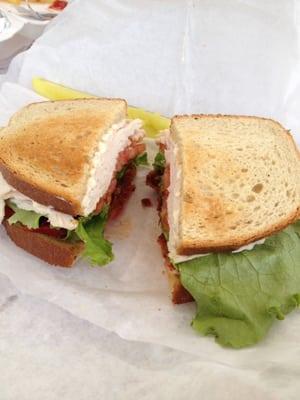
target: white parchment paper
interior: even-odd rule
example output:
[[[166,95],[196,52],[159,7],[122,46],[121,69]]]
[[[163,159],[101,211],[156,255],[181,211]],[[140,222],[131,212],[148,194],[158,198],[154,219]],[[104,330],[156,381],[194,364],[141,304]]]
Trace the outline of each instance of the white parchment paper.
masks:
[[[290,0],[257,0],[150,1],[83,0],[76,1],[50,25],[46,32],[29,51],[16,58],[2,82],[0,93],[0,125],[5,125],[12,113],[24,105],[41,99],[30,90],[32,76],[39,76],[101,96],[124,97],[131,104],[171,116],[176,113],[227,113],[256,115],[273,117],[291,129],[300,144],[300,100],[298,26],[297,3]],[[236,351],[221,348],[210,339],[197,336],[189,326],[194,310],[194,304],[172,306],[166,279],[163,273],[162,260],[156,240],[159,230],[155,209],[142,209],[140,199],[152,196],[151,190],[144,186],[144,174],[142,171],[137,181],[138,189],[121,219],[108,229],[108,236],[114,243],[115,260],[108,268],[91,268],[83,260],[71,270],[50,267],[15,247],[0,229],[0,272],[8,277],[18,291],[60,307],[77,317],[128,340],[166,346],[194,356],[209,370],[211,365],[227,366],[224,375],[216,373],[210,392],[212,399],[217,382],[224,388],[237,371],[259,385],[260,389],[256,397],[265,399],[296,398],[299,391],[300,321],[298,311],[288,316],[285,321],[276,323],[267,338],[260,344],[252,348]],[[253,398],[253,388],[246,394],[244,377],[235,390],[245,398]],[[190,373],[194,380],[201,379],[201,370],[191,368]],[[185,379],[179,367],[175,385],[182,385]],[[124,350],[124,359],[131,357],[130,351]],[[151,397],[151,391],[143,391],[143,397]],[[177,352],[172,365],[180,362]]]

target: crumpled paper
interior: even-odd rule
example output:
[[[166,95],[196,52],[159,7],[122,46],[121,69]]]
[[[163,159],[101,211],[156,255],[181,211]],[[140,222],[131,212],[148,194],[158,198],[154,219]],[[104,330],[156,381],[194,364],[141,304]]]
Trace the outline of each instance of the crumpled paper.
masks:
[[[49,26],[45,34],[25,53],[16,58],[2,82],[0,93],[0,125],[5,125],[12,113],[27,103],[42,99],[30,91],[32,76],[40,76],[74,88],[101,96],[126,98],[130,104],[170,116],[176,113],[224,113],[258,115],[275,118],[292,131],[300,144],[300,121],[298,114],[300,99],[298,32],[295,15],[298,11],[293,1],[175,1],[171,2],[151,1],[90,0],[89,2],[76,1]],[[282,395],[296,398],[299,371],[300,342],[299,338],[300,320],[298,311],[289,315],[284,322],[276,323],[265,340],[255,347],[237,351],[221,348],[211,339],[196,335],[189,325],[195,311],[193,303],[174,307],[170,301],[167,280],[162,267],[163,262],[156,241],[159,230],[155,208],[143,209],[140,200],[144,197],[153,197],[152,191],[144,186],[145,171],[141,171],[137,180],[138,188],[121,219],[109,227],[107,234],[114,243],[115,262],[105,268],[89,267],[83,260],[72,270],[52,268],[18,249],[10,242],[1,228],[0,233],[0,271],[10,279],[19,291],[54,304],[95,325],[118,334],[123,339],[163,345],[195,355],[207,367],[212,363],[245,372],[262,385],[261,398],[278,399]],[[227,373],[223,379],[215,377],[226,389]],[[194,379],[201,379],[193,370]],[[244,387],[240,382],[240,394]]]
[[[28,400],[54,400],[61,399],[68,400],[119,399],[134,400],[138,398],[147,399],[167,399],[182,400],[184,394],[188,394],[189,399],[199,399],[199,393],[202,398],[212,400],[230,400],[251,399],[272,400],[280,398],[269,394],[266,389],[271,375],[280,371],[272,364],[261,375],[256,371],[233,368],[221,363],[209,363],[188,353],[180,352],[164,346],[123,340],[119,336],[80,319],[52,304],[16,291],[7,278],[0,274],[0,288],[15,294],[3,306],[1,302],[0,335],[1,358],[0,362],[1,372],[0,376],[1,400],[13,400],[17,399]],[[227,383],[225,388],[221,382]],[[282,385],[283,379],[277,385]]]

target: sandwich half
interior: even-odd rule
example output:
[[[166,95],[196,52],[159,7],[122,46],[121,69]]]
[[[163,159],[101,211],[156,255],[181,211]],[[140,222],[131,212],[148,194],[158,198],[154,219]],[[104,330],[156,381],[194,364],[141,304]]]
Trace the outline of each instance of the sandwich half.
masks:
[[[0,219],[11,239],[20,247],[50,264],[67,267],[72,266],[78,257],[82,255],[95,265],[105,265],[113,259],[112,246],[104,237],[104,228],[108,219],[117,217],[135,187],[133,182],[137,165],[146,162],[145,146],[142,142],[144,134],[141,120],[127,120],[127,105],[124,99],[84,99],[82,100],[48,102],[32,104],[17,112],[11,119],[8,125],[0,131]]]
[[[165,132],[160,141],[160,150],[155,159],[154,170],[147,176],[147,183],[157,191],[159,196],[159,214],[163,233],[159,238],[171,287],[173,302],[179,304],[195,300],[197,304],[197,314],[192,325],[203,334],[214,334],[221,344],[241,347],[257,342],[265,333],[275,317],[281,318],[299,303],[300,297],[300,210],[300,163],[299,152],[289,132],[273,120],[255,117],[211,115],[174,116],[169,131]]]

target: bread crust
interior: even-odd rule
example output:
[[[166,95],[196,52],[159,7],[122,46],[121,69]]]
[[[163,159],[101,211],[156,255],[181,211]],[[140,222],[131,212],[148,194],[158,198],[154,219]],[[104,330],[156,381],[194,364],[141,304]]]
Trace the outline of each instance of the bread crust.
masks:
[[[272,225],[267,229],[258,229],[255,235],[244,237],[240,236],[240,237],[233,238],[227,243],[223,239],[218,242],[218,238],[210,243],[196,243],[191,240],[190,241],[186,238],[178,244],[177,251],[179,255],[188,255],[202,254],[214,252],[224,252],[233,251],[239,248],[267,237],[275,234],[281,231],[291,224],[298,220],[300,216],[300,204],[295,208],[287,216],[279,221],[279,222]],[[218,119],[231,118],[237,120],[247,118],[259,121],[263,120],[272,122],[279,127],[281,132],[286,135],[286,138],[295,150],[296,159],[300,160],[300,152],[290,132],[283,127],[280,123],[272,119],[253,116],[236,115],[208,114],[193,114],[191,115],[177,115],[172,118],[170,130],[174,129],[173,123],[177,121],[188,118],[198,119],[205,118],[214,118]],[[223,229],[221,225],[219,229]]]
[[[163,233],[158,238],[157,242],[160,246],[161,250],[164,260],[164,264],[168,279],[171,292],[171,296],[173,304],[180,304],[195,301],[191,295],[183,286],[180,281],[179,272],[175,269],[170,260],[168,254],[167,242]]]
[[[166,268],[169,283],[171,291],[172,302],[175,304],[182,304],[195,301],[191,295],[183,286],[178,275]]]
[[[69,202],[63,198],[57,197],[52,194],[45,191],[25,181],[14,172],[9,169],[3,162],[0,158],[0,171],[7,182],[11,186],[31,199],[37,202],[46,206],[51,206],[57,211],[67,214],[75,216],[80,215],[81,207],[79,203],[77,204]]]
[[[226,244],[211,246],[196,246],[191,243],[186,242],[182,245],[178,246],[177,251],[178,255],[190,255],[211,253],[222,252],[230,252],[252,243],[268,237],[280,232],[290,225],[297,221],[299,218],[299,207],[293,215],[288,218],[277,225],[274,225],[268,230],[258,232],[256,235],[246,240],[242,240],[244,239],[234,241],[230,244]]]
[[[185,114],[181,115],[176,115],[172,117],[170,127],[170,132],[172,129],[172,123],[174,119],[181,119],[189,117],[197,119],[202,118],[210,117],[219,118],[232,118],[237,119],[248,118],[252,119],[270,121],[274,123],[280,127],[287,135],[291,141],[298,155],[299,161],[300,159],[300,150],[297,146],[290,131],[290,130],[285,129],[279,122],[273,119],[265,117],[260,117],[248,115],[241,115],[219,114],[192,114],[190,115]]]
[[[29,253],[52,265],[64,267],[72,267],[73,265],[84,250],[84,243],[82,242],[71,243],[42,234],[32,232],[19,224],[10,225],[6,220],[3,224],[10,239],[18,246]]]
[[[46,104],[44,105],[55,104],[60,103],[61,104],[65,103],[88,102],[97,100],[102,101],[104,100],[113,101],[115,100],[124,102],[124,104],[126,107],[126,112],[128,108],[128,106],[126,100],[121,98],[98,97],[97,97],[94,97],[90,98],[83,98],[68,100],[61,99],[59,100],[53,100],[38,102],[39,106],[40,105]],[[11,123],[19,113],[23,112],[25,110],[30,108],[36,104],[37,103],[30,103],[22,108],[17,112],[9,119],[8,125],[8,127]],[[1,129],[5,129],[5,127],[2,127]]]
[[[170,132],[172,129],[172,123],[174,119],[181,119],[189,117],[195,118],[196,119],[209,117],[222,118],[232,118],[237,119],[248,118],[252,119],[270,121],[274,123],[280,127],[290,139],[298,155],[299,161],[300,159],[300,150],[298,146],[296,144],[291,133],[290,134],[290,130],[285,129],[279,122],[273,119],[265,117],[260,117],[248,115],[241,115],[219,114],[192,114],[190,115],[184,114],[182,115],[176,115],[172,117],[170,127]]]

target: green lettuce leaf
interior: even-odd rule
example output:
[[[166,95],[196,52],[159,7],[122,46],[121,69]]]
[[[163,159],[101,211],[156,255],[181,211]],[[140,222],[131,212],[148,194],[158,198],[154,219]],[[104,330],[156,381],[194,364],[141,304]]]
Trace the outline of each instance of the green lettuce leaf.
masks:
[[[197,305],[197,312],[192,324],[195,330],[205,335],[214,335],[221,345],[239,348],[255,344],[263,338],[276,318],[280,320],[299,305],[300,299],[300,221],[282,232],[267,239],[263,245],[256,246],[252,251],[245,251],[238,253],[213,254],[186,262],[177,264],[182,284],[193,296]]]
[[[31,211],[23,210],[17,207],[14,203],[10,202],[8,204],[11,209],[15,212],[8,220],[9,224],[11,225],[16,223],[20,223],[30,229],[35,229],[39,228],[39,222],[42,215],[34,212],[35,211]]]
[[[128,167],[129,166],[124,166],[121,170],[117,172],[116,177],[119,182],[120,179],[121,181],[124,176]]]
[[[100,214],[95,216],[91,216],[86,218],[80,218],[78,226],[76,229],[76,233],[79,238],[85,243],[85,249],[83,255],[83,257],[87,258],[92,265],[102,266],[107,264],[113,260],[112,244],[104,238],[103,234],[105,225],[107,220],[109,208],[105,207]]]
[[[153,165],[154,169],[163,173],[166,163],[166,161],[165,156],[163,152],[159,151],[156,155]]]
[[[147,152],[146,152],[142,154],[137,156],[134,160],[133,162],[135,166],[147,166],[149,165]]]
[[[69,230],[68,229],[67,234],[65,238],[66,241],[73,243],[77,242],[81,240],[78,235],[77,236],[76,230]]]

